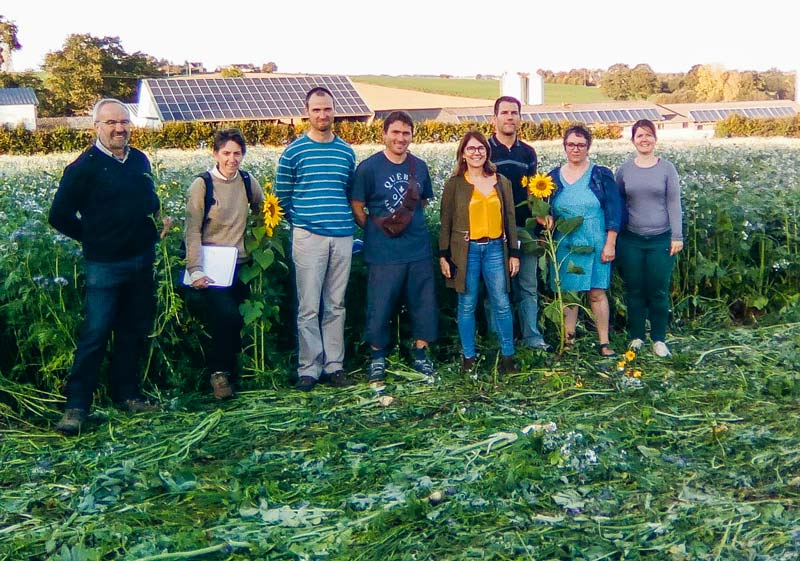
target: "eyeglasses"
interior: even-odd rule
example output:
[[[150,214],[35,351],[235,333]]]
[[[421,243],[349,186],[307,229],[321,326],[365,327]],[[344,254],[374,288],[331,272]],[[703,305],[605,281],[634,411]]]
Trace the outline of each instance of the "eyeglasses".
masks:
[[[464,148],[464,152],[471,155],[476,153],[481,154],[486,152],[486,150],[485,146],[468,146]]]
[[[121,120],[112,120],[100,121],[96,121],[96,123],[100,123],[109,127],[115,127],[118,123],[124,127],[130,127],[131,121],[127,119]]]
[[[570,150],[577,149],[582,150],[587,148],[589,144],[585,143],[575,143],[569,142],[565,144],[565,147]]]

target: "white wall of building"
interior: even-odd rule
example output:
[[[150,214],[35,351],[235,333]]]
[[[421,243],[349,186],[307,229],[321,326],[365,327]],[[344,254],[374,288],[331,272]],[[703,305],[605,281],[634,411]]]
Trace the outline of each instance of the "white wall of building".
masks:
[[[36,105],[0,105],[0,126],[7,126],[13,128],[22,125],[29,130],[36,130]]]
[[[151,91],[143,82],[140,82],[138,101],[138,108],[137,115],[132,117],[133,124],[138,127],[153,128],[161,128],[163,124],[161,119]]]
[[[536,71],[524,72],[510,71],[502,73],[501,80],[501,91],[503,96],[511,96],[519,100],[524,105],[542,105],[544,102],[544,78]]]

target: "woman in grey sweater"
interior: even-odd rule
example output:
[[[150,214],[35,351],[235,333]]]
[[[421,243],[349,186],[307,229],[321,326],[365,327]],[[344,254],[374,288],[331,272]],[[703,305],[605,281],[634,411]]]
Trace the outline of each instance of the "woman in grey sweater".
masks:
[[[617,244],[617,264],[625,284],[630,348],[639,351],[645,339],[646,319],[650,319],[650,334],[655,355],[663,358],[669,356],[670,352],[665,342],[670,306],[669,292],[675,256],[683,248],[682,215],[679,178],[673,164],[655,154],[656,128],[650,120],[644,119],[636,122],[632,129],[632,140],[637,153],[617,170],[616,177],[627,214],[627,223],[620,233]]]

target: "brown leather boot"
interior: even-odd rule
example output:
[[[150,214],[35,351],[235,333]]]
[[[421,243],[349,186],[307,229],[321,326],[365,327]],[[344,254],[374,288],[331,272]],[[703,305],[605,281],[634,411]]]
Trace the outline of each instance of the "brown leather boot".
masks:
[[[467,358],[462,355],[461,366],[461,374],[467,374],[471,373],[475,366],[477,362],[477,356],[469,358]]]
[[[228,399],[234,396],[232,387],[229,380],[229,373],[221,371],[217,371],[212,374],[210,378],[210,382],[213,390],[214,397],[219,400]]]
[[[499,373],[504,374],[510,374],[517,373],[518,370],[514,362],[514,358],[512,354],[512,356],[501,356],[500,364],[498,369]]]

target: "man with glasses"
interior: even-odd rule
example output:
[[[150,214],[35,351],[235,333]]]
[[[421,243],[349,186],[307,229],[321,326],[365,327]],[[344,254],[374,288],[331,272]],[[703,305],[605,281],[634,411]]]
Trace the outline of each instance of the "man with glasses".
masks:
[[[126,107],[116,99],[102,99],[95,106],[92,114],[97,138],[95,143],[65,169],[51,207],[49,217],[50,224],[61,233],[81,243],[85,260],[85,278],[86,288],[84,317],[71,371],[66,383],[66,405],[64,415],[55,428],[66,435],[78,434],[87,417],[98,382],[100,368],[112,331],[114,336],[109,375],[110,395],[121,409],[131,412],[142,412],[154,409],[143,398],[139,390],[140,376],[138,364],[144,353],[146,338],[152,328],[156,304],[154,273],[155,243],[160,239],[156,221],[160,208],[152,176],[150,162],[144,153],[128,145],[131,131],[130,115]],[[165,235],[171,223],[170,218],[164,218],[161,236]]]
[[[512,185],[515,207],[516,223],[518,230],[524,228],[527,220],[533,215],[527,205],[518,206],[527,199],[528,193],[522,182],[523,177],[536,175],[538,162],[535,149],[518,139],[518,132],[521,122],[521,102],[512,96],[502,96],[494,103],[494,133],[489,139],[491,150],[490,160],[494,163],[499,173],[509,179]],[[519,273],[512,278],[512,301],[516,306],[524,345],[530,348],[550,351],[551,347],[544,340],[538,326],[538,256],[522,252]],[[497,332],[489,303],[485,300],[485,310],[489,327],[493,332]]]

